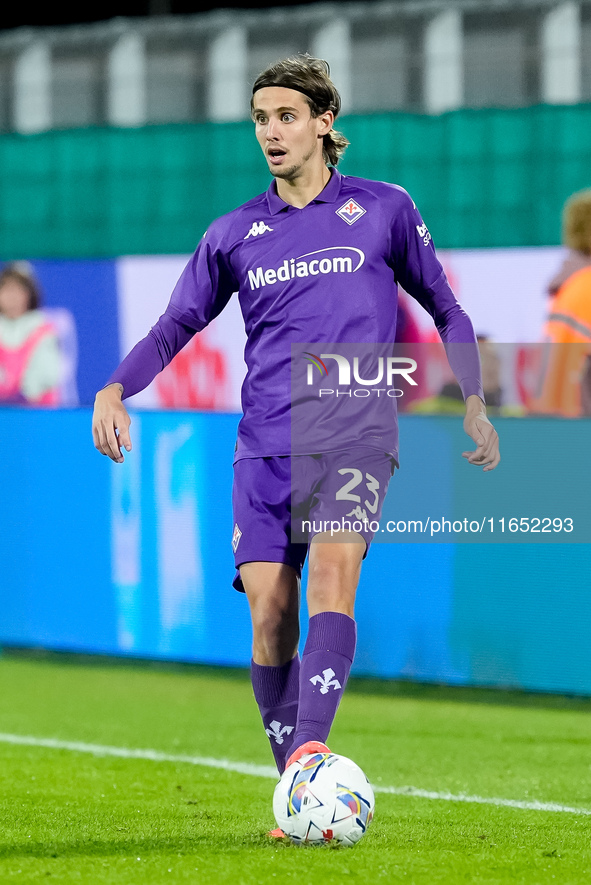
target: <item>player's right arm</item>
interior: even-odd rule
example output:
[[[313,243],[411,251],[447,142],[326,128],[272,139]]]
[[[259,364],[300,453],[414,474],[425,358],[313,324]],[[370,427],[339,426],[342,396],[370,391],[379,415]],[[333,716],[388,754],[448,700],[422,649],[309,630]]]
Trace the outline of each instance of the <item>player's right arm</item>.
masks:
[[[129,452],[131,448],[129,429],[131,419],[122,401],[146,388],[156,376],[192,338],[196,330],[183,324],[169,314],[172,302],[144,339],[139,341],[113,373],[102,390],[96,394],[92,428],[95,447],[102,453],[119,463],[123,461],[122,446]]]
[[[178,281],[166,310],[144,339],[138,342],[111,376],[103,389],[96,394],[92,427],[94,443],[98,451],[119,463],[124,460],[122,450],[131,451],[130,425],[132,421],[122,400],[143,390],[189,341],[195,333],[202,330],[221,312],[238,285],[230,267],[222,241],[223,227],[215,222],[203,238]]]

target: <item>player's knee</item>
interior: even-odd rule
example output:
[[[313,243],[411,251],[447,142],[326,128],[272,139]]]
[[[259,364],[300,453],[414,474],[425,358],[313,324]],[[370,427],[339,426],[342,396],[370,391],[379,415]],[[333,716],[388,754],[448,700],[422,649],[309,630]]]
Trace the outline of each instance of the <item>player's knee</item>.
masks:
[[[329,559],[319,556],[309,563],[309,584],[316,583],[321,587],[327,588],[340,586],[348,571],[347,565],[344,561],[336,559]]]
[[[271,637],[282,634],[289,627],[293,625],[294,615],[292,608],[272,601],[265,604],[258,605],[251,611],[253,627],[256,633]]]
[[[316,538],[310,548],[309,572],[310,580],[316,581],[325,586],[339,586],[344,583],[349,583],[358,577],[361,562],[365,548],[365,542],[361,536],[357,536],[360,540],[349,543],[333,543]]]

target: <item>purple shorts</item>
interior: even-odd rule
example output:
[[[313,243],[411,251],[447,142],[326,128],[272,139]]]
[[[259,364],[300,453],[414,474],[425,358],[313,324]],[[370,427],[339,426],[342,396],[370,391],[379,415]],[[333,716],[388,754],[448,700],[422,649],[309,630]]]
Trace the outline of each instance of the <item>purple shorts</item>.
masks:
[[[236,568],[250,561],[267,561],[289,564],[300,575],[312,537],[321,532],[353,531],[362,535],[366,542],[365,556],[374,535],[395,463],[390,455],[365,446],[347,450],[314,455],[280,456],[240,459],[234,466],[233,504],[234,526],[232,541]],[[237,590],[244,591],[238,571],[232,583]]]

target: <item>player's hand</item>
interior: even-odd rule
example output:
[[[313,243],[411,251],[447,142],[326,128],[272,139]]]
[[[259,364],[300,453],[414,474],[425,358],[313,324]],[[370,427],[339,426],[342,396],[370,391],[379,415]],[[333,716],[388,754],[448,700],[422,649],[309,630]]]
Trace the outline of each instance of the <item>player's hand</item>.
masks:
[[[118,384],[112,384],[98,392],[95,399],[92,427],[93,438],[96,449],[119,464],[124,461],[122,448],[129,452],[132,447],[129,431],[131,419],[121,399],[123,390],[122,386]]]
[[[462,457],[466,458],[471,465],[482,466],[485,472],[493,470],[500,463],[499,442],[498,434],[487,417],[484,403],[476,396],[469,396],[466,402],[466,415],[464,419],[464,430],[474,441],[477,446],[476,450],[463,452]]]

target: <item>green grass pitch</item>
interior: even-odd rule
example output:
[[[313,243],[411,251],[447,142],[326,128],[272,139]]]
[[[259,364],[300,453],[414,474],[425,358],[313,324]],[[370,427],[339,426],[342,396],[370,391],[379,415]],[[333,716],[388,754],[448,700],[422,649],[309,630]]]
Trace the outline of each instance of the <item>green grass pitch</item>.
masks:
[[[182,762],[100,756],[69,750],[11,743],[8,734],[131,749],[148,748],[173,756],[189,755],[271,766],[272,759],[245,672],[193,667],[153,667],[100,659],[74,659],[61,656],[33,659],[6,653],[0,660],[0,883],[83,883],[89,885],[163,885],[167,883],[225,883],[229,885],[345,883],[520,883],[568,885],[591,882],[591,815],[378,793],[375,820],[364,839],[353,849],[301,848],[267,839],[266,831],[274,825],[271,808],[273,779]],[[548,803],[591,810],[591,701],[495,692],[351,680],[329,740],[334,751],[353,757],[377,786],[410,786],[435,792]]]

